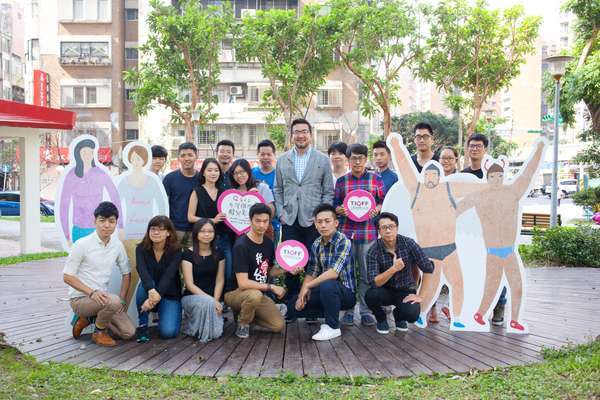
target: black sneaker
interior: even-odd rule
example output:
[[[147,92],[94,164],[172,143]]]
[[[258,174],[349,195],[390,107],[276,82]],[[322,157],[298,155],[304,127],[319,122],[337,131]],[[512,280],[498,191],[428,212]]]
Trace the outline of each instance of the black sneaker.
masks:
[[[141,326],[137,328],[136,341],[139,343],[146,343],[150,341],[150,339],[149,330],[147,326]]]
[[[502,326],[504,322],[504,312],[505,306],[502,304],[497,304],[494,309],[493,312],[492,320],[492,324],[496,326]]]
[[[236,336],[243,339],[249,337],[249,325],[244,325],[238,324],[235,333]]]
[[[408,325],[407,321],[396,321],[396,330],[404,332],[408,331]]]

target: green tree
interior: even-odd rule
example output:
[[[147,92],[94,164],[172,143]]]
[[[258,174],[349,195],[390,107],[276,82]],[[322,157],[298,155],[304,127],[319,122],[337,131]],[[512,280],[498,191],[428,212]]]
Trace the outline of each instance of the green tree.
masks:
[[[600,177],[600,153],[599,149],[600,143],[600,1],[578,0],[569,0],[564,4],[563,9],[576,15],[577,21],[575,28],[576,39],[574,48],[570,52],[575,59],[568,64],[566,73],[561,82],[561,93],[560,112],[566,124],[574,124],[576,112],[575,108],[578,103],[583,101],[589,114],[585,117],[590,121],[591,129],[581,132],[580,139],[592,141],[591,145],[577,156],[575,160],[589,165],[589,172],[592,177]],[[549,75],[545,75],[544,86],[549,103],[553,105],[555,88],[553,79]]]
[[[372,115],[379,109],[383,114],[383,124],[384,138],[391,132],[392,122],[391,109],[400,103],[400,88],[399,79],[402,68],[408,67],[419,57],[421,50],[419,42],[420,36],[416,9],[403,0],[330,0],[331,15],[336,25],[336,41],[337,53],[345,67],[355,75],[362,83],[361,111],[366,115]]]
[[[283,116],[288,130],[294,118],[306,115],[307,109],[318,90],[325,82],[325,78],[335,67],[333,37],[331,33],[331,19],[327,14],[327,9],[319,5],[306,5],[303,10],[303,14],[298,17],[295,10],[285,10],[273,9],[266,11],[259,10],[256,15],[244,18],[241,26],[239,40],[236,41],[236,57],[238,62],[251,62],[258,61],[261,65],[261,74],[269,80],[270,88],[266,90],[263,98],[264,106],[271,111],[270,121],[274,121],[274,116]]]
[[[503,155],[510,157],[513,152],[518,149],[518,145],[511,141],[507,141],[498,134],[496,126],[506,121],[504,118],[480,118],[476,126],[476,132],[484,134],[488,137],[489,141],[488,152],[492,157],[496,158]]]
[[[423,61],[417,65],[416,71],[419,76],[433,83],[446,93],[456,93],[459,89],[460,95],[453,94],[448,96],[448,102],[453,109],[461,108],[470,114],[466,132],[467,136],[475,132],[483,105],[497,92],[509,85],[510,81],[518,75],[527,55],[535,50],[534,44],[541,21],[539,17],[525,16],[522,5],[500,10],[490,9],[484,0],[478,0],[473,6],[466,0],[445,0],[426,11],[430,31],[423,54]]]
[[[151,10],[148,17],[149,39],[140,49],[144,57],[137,70],[127,70],[124,75],[124,80],[135,87],[134,95],[135,111],[142,116],[158,104],[168,107],[173,115],[173,122],[184,123],[187,140],[193,141],[193,125],[204,125],[214,120],[216,116],[213,112],[215,101],[213,93],[219,82],[220,68],[218,60],[222,41],[234,31],[234,17],[228,2],[221,6],[202,6],[198,0],[181,0],[178,7],[162,5],[159,0],[150,0]],[[199,119],[195,120],[191,117],[193,111],[199,112]]]
[[[416,112],[392,117],[392,131],[400,133],[405,138],[405,142],[410,153],[413,154],[417,151],[413,139],[413,130],[415,125],[420,122],[425,122],[431,125],[434,133],[434,151],[438,151],[442,146],[456,146],[458,138],[458,124],[456,119],[450,119],[441,114],[438,114],[427,111],[428,112]]]

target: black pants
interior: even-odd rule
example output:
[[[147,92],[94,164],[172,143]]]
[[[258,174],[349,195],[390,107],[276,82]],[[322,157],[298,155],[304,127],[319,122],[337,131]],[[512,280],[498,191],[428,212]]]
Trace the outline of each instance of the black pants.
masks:
[[[420,304],[403,303],[404,298],[410,294],[415,293],[415,289],[394,289],[383,287],[371,288],[366,292],[365,299],[368,306],[373,313],[378,323],[386,320],[386,314],[382,306],[395,305],[394,314],[395,321],[401,321],[414,322],[418,319],[420,312]]]
[[[291,240],[297,240],[305,245],[309,252],[312,245],[319,235],[313,224],[308,227],[303,227],[299,224],[297,218],[293,225],[282,224],[282,241]],[[294,275],[287,273],[285,278],[285,282],[287,289],[287,297],[288,299],[298,294],[301,288],[300,275]]]
[[[309,300],[302,311],[296,311],[295,306],[297,299],[297,295],[290,297],[287,307],[287,318],[311,317],[316,318],[325,317],[325,323],[335,330],[339,328],[339,311],[353,308],[356,302],[356,294],[344,286],[337,280],[328,280],[321,283],[318,287],[311,289]]]

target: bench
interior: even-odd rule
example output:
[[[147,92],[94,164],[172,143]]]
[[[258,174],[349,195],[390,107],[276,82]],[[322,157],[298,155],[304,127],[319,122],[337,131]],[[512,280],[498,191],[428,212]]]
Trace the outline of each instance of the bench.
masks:
[[[521,234],[532,235],[534,228],[542,231],[550,228],[550,214],[534,213],[523,213],[522,216],[521,230]],[[559,213],[557,216],[557,223],[560,227],[562,224],[561,217]]]

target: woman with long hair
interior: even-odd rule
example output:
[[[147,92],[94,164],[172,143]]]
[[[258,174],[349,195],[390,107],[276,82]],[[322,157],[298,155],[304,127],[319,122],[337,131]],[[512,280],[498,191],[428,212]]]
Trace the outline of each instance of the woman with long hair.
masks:
[[[223,310],[221,302],[221,297],[223,293],[225,280],[225,262],[221,252],[217,250],[215,238],[215,225],[213,221],[207,218],[201,218],[194,223],[192,234],[193,248],[184,250],[181,266],[183,274],[185,289],[182,302],[185,318],[183,333],[197,339],[202,342],[207,342],[221,336],[223,331]]]
[[[123,215],[119,196],[116,188],[109,174],[103,167],[96,165],[97,149],[95,138],[87,135],[87,137],[75,139],[74,144],[72,167],[65,175],[57,207],[60,226],[68,247],[79,239],[92,233],[95,229],[95,223],[93,214],[94,210],[103,199],[104,189],[108,193],[111,202],[117,206],[119,215]],[[122,219],[118,220],[118,228],[123,229]],[[72,207],[72,215],[68,212]]]
[[[265,202],[270,208],[272,218],[275,214],[274,199],[273,194],[268,185],[263,182],[256,180],[253,176],[250,164],[246,159],[237,159],[232,164],[228,171],[229,176],[232,188],[239,190],[241,192],[256,191],[264,198]],[[270,225],[266,235],[273,240],[274,236],[272,225]]]
[[[199,174],[199,185],[191,192],[188,209],[188,222],[195,223],[201,219],[205,218],[209,219],[214,224],[216,237],[215,242],[218,249],[225,259],[225,274],[227,281],[231,280],[233,276],[232,267],[232,249],[235,238],[234,234],[225,223],[225,213],[219,213],[217,203],[220,196],[223,191],[221,188],[224,179],[224,175],[218,162],[215,158],[208,158],[203,161]]]
[[[136,266],[141,282],[136,293],[136,300],[139,316],[139,324],[137,342],[147,342],[150,338],[148,331],[148,312],[157,310],[159,318],[158,326],[161,337],[166,339],[177,337],[180,329],[181,321],[181,281],[179,272],[182,256],[181,248],[177,239],[175,227],[169,218],[165,216],[155,216],[149,221],[146,233],[142,241],[136,248]]]

